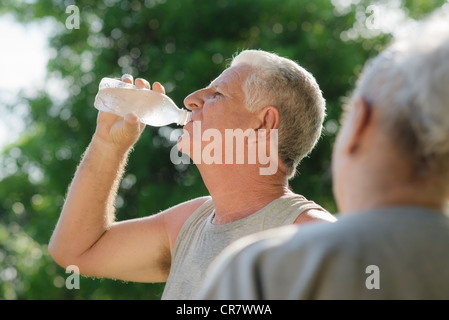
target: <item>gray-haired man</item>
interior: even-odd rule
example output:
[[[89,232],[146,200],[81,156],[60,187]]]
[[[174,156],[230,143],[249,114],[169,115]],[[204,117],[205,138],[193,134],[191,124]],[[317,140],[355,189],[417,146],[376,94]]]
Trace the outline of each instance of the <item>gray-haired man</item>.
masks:
[[[184,133],[177,142],[178,149],[192,159],[199,170],[210,195],[191,200],[146,217],[124,221],[115,221],[114,202],[130,151],[144,129],[135,114],[127,114],[124,118],[110,113],[99,112],[96,131],[71,183],[61,215],[49,244],[49,252],[60,266],[77,265],[81,274],[140,282],[166,282],[162,299],[190,299],[194,297],[212,260],[231,242],[252,233],[287,224],[321,221],[334,222],[336,218],[321,206],[289,190],[288,181],[294,175],[298,164],[313,148],[320,137],[325,113],[325,102],[320,89],[313,76],[293,61],[262,50],[244,50],[234,58],[231,65],[208,86],[191,93],[184,101],[185,106],[192,111],[192,121],[183,126]],[[276,150],[270,157],[268,174],[262,174],[267,164],[251,157],[250,150]],[[137,78],[135,83],[138,88],[151,89],[147,80]],[[257,135],[234,138],[234,133],[258,132]],[[153,90],[164,93],[161,83],[153,83]],[[132,76],[126,76],[123,81],[133,83]],[[280,139],[270,139],[273,135]],[[274,149],[272,143],[279,145]]]

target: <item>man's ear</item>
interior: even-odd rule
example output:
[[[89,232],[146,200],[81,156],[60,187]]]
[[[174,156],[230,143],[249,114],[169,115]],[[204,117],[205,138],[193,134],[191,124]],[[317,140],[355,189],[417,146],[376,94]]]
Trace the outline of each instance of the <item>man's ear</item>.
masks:
[[[258,125],[255,129],[265,129],[268,131],[271,129],[278,129],[279,127],[280,120],[280,116],[278,108],[274,106],[268,106],[258,110]]]
[[[353,110],[352,110],[351,114],[346,121],[349,121],[344,125],[347,126],[346,139],[347,152],[354,153],[358,149],[363,137],[369,125],[372,120],[372,108],[370,103],[364,98],[360,98],[354,102]]]

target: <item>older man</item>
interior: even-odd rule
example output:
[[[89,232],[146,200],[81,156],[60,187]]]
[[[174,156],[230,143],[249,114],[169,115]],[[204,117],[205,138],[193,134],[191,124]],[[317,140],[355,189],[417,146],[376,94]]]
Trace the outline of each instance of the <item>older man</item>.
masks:
[[[407,37],[400,38],[365,68],[349,104],[344,123],[339,133],[333,152],[333,178],[334,194],[342,217],[334,224],[319,223],[299,228],[288,226],[246,237],[227,249],[218,260],[198,297],[210,299],[449,299],[449,219],[445,213],[449,192],[449,25],[446,17],[442,19],[433,18],[422,23]]]
[[[163,299],[186,299],[193,298],[211,261],[231,242],[254,232],[288,224],[315,221],[335,221],[334,217],[320,206],[289,190],[288,183],[301,159],[312,150],[320,136],[325,110],[325,104],[320,90],[313,76],[293,61],[264,51],[248,50],[237,55],[230,66],[207,87],[191,94],[184,101],[186,107],[192,111],[192,121],[184,125],[184,133],[178,141],[179,150],[191,157],[197,166],[210,195],[191,200],[145,218],[115,222],[113,203],[130,149],[138,139],[144,127],[134,114],[128,114],[123,118],[109,113],[99,112],[96,131],[69,188],[65,204],[49,244],[49,252],[60,266],[77,265],[81,273],[86,275],[142,282],[166,282]],[[151,88],[146,80],[136,78],[135,85],[140,88]],[[270,151],[269,161],[260,161],[259,150]],[[153,90],[164,93],[164,88],[158,83],[154,83]],[[132,84],[132,77],[126,76],[122,80]]]

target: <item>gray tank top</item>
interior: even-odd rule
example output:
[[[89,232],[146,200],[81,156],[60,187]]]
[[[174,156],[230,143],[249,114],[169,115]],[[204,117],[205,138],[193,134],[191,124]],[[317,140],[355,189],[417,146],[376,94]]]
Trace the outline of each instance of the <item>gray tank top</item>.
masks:
[[[319,205],[297,194],[289,194],[276,199],[260,210],[249,216],[224,225],[216,225],[212,224],[215,208],[211,198],[198,208],[187,220],[182,227],[177,237],[172,254],[172,264],[162,297],[163,300],[181,300],[194,299],[200,287],[207,269],[210,264],[222,250],[234,241],[244,236],[268,229],[285,225],[292,224],[302,212],[312,209],[327,211]]]

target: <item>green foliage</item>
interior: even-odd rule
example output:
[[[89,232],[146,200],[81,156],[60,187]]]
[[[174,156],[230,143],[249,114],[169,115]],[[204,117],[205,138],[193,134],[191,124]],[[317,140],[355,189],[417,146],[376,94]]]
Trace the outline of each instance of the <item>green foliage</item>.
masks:
[[[245,48],[261,48],[294,59],[315,75],[327,101],[327,116],[324,134],[318,146],[300,166],[298,175],[291,182],[292,189],[336,212],[331,187],[330,164],[331,152],[341,110],[341,100],[353,87],[357,74],[366,60],[383,48],[389,35],[379,34],[374,38],[364,37],[343,41],[341,35],[357,23],[356,13],[368,5],[369,1],[352,4],[346,12],[338,13],[330,0],[215,0],[211,1],[177,0],[139,0],[75,1],[80,10],[80,28],[71,30],[65,27],[66,9],[73,1],[36,0],[33,5],[17,0],[1,0],[0,13],[12,12],[22,23],[46,18],[55,21],[54,33],[50,36],[54,54],[48,64],[48,80],[58,82],[68,97],[62,101],[45,90],[32,97],[22,97],[16,102],[29,106],[29,116],[25,119],[27,126],[18,141],[3,150],[0,167],[0,299],[159,299],[164,284],[126,283],[114,280],[81,278],[80,289],[68,290],[65,286],[66,273],[52,261],[47,252],[47,244],[60,212],[66,191],[80,159],[94,131],[97,112],[92,106],[100,78],[107,76],[117,77],[125,73],[162,83],[173,100],[182,106],[184,96],[206,85],[223,70],[234,53]],[[168,140],[172,128],[147,128],[132,153],[117,202],[117,215],[120,220],[148,215],[189,199],[208,193],[195,166],[175,166],[170,162],[169,153],[174,142]],[[419,17],[445,2],[441,0],[432,5],[427,1],[409,0],[405,2],[409,16]]]

